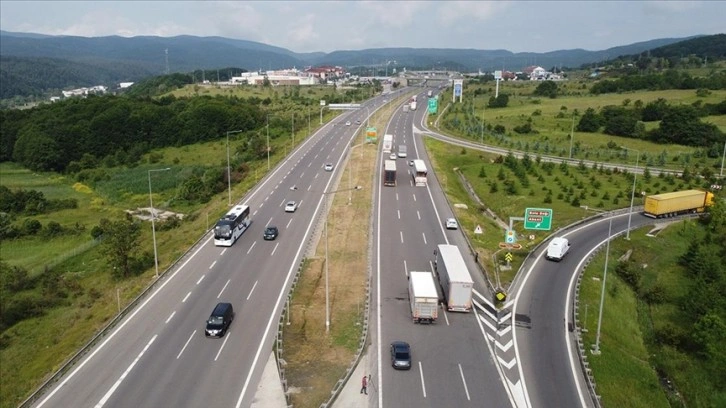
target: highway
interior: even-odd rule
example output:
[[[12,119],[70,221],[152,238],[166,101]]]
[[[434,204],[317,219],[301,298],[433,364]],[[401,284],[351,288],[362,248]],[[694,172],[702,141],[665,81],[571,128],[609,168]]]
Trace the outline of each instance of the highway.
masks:
[[[513,314],[519,320],[529,322],[529,325],[516,325],[514,332],[520,372],[529,401],[528,407],[571,407],[592,405],[576,352],[576,339],[570,329],[574,327],[572,303],[575,288],[576,276],[594,248],[606,242],[610,223],[609,218],[602,218],[581,226],[577,226],[556,235],[568,238],[572,246],[567,256],[560,263],[544,260],[545,245],[536,255],[535,262],[528,268],[522,270],[525,274],[519,286],[512,289],[511,293],[516,293]],[[628,223],[628,212],[612,217],[612,236],[625,233]],[[636,228],[653,223],[653,220],[635,212],[632,216],[631,227]],[[590,311],[590,318],[597,318],[597,312],[594,304]]]
[[[354,112],[346,112],[308,138],[239,203],[250,205],[252,225],[231,248],[214,247],[211,233],[174,269],[163,275],[146,297],[116,326],[98,341],[90,350],[35,402],[35,407],[192,407],[209,406],[246,407],[250,405],[274,340],[280,314],[294,275],[309,245],[309,238],[317,226],[324,192],[331,189],[334,173],[324,171],[323,163],[335,163],[337,170],[358,127],[343,125],[347,120],[364,122],[368,109],[360,109]],[[220,339],[206,338],[204,334],[205,322],[217,302],[231,302],[235,308],[236,316],[226,336]],[[261,234],[267,225],[277,225],[281,233],[276,241],[264,241]],[[295,213],[284,213],[283,206],[289,200],[296,200],[301,204]],[[386,97],[378,97],[366,103],[372,115]]]
[[[464,313],[447,313],[440,308],[438,321],[432,325],[420,325],[413,323],[408,302],[407,279],[409,271],[433,271],[434,250],[438,244],[449,243],[459,246],[471,271],[477,270],[467,248],[461,230],[444,230],[442,222],[453,214],[434,175],[429,171],[427,188],[413,185],[409,160],[419,158],[425,161],[428,169],[432,168],[420,138],[415,138],[413,132],[414,121],[420,123],[425,115],[422,102],[421,109],[406,113],[400,108],[396,110],[384,133],[394,135],[394,152],[401,145],[407,145],[408,157],[397,159],[397,187],[383,187],[381,179],[377,182],[374,211],[374,246],[375,300],[373,341],[377,356],[378,384],[377,407],[478,407],[483,406],[503,407],[512,405],[492,354],[492,346],[487,340],[485,326],[478,320],[478,312]],[[396,371],[390,365],[389,344],[397,340],[407,341],[412,347],[412,368],[408,371]],[[476,289],[486,294],[483,278],[476,271],[473,276]],[[382,168],[383,159],[387,159],[389,154],[381,154],[378,166]]]

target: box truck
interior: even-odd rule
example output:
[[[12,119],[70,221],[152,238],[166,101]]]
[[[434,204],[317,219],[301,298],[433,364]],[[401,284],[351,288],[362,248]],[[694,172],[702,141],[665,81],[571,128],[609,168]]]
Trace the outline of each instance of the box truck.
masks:
[[[435,270],[443,292],[443,297],[447,311],[469,312],[472,307],[472,297],[473,281],[462,256],[457,246],[451,245],[438,245],[436,252]]]
[[[644,205],[644,215],[654,218],[669,217],[685,213],[694,213],[703,212],[705,208],[713,204],[714,193],[698,190],[681,191],[647,196]]]
[[[437,317],[439,299],[433,276],[431,272],[419,272],[413,271],[409,273],[409,299],[412,318],[414,323],[432,323],[436,321]]]
[[[396,160],[384,160],[384,186],[396,186]]]

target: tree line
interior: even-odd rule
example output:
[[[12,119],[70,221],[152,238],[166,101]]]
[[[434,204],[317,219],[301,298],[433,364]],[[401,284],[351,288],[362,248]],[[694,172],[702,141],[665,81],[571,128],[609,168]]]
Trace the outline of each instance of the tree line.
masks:
[[[709,157],[718,157],[726,140],[726,135],[714,124],[701,121],[702,117],[712,115],[726,115],[726,100],[716,104],[704,104],[699,101],[692,105],[669,105],[666,100],[661,98],[646,104],[639,100],[631,104],[631,100],[625,100],[622,106],[608,105],[597,111],[593,108],[588,108],[579,120],[577,126],[577,131],[584,132],[601,132],[607,134],[642,139],[661,144],[675,144],[707,148]],[[660,121],[658,127],[649,131],[645,129],[644,122]]]

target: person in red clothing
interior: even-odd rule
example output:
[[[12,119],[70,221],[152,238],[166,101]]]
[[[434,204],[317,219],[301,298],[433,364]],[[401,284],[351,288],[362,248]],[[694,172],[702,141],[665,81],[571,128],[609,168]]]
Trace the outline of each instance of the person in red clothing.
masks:
[[[362,379],[362,387],[360,393],[366,394],[367,396],[367,391],[368,379],[366,375],[364,375]]]

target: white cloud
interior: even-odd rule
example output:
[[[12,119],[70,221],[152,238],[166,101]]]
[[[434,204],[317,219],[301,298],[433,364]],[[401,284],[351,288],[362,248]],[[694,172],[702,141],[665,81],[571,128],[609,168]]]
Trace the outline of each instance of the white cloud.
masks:
[[[448,26],[461,24],[466,22],[471,23],[473,18],[475,24],[480,21],[486,21],[508,9],[510,5],[508,2],[498,1],[449,1],[438,3],[440,10],[436,13],[441,23]],[[519,4],[523,7],[529,7],[524,3]]]
[[[356,4],[361,8],[362,13],[369,13],[355,17],[373,17],[380,25],[385,26],[400,28],[408,26],[415,22],[417,16],[428,12],[432,3],[423,1],[363,1]]]

